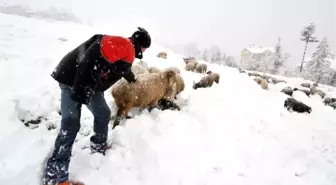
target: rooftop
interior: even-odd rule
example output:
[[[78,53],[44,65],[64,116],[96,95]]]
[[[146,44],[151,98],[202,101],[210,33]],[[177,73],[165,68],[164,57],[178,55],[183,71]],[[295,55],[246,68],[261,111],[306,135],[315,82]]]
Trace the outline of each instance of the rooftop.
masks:
[[[247,49],[249,52],[254,53],[262,53],[268,50],[268,51],[273,52],[274,52],[274,48],[272,47],[259,46],[254,44],[253,44],[248,47],[244,49]]]

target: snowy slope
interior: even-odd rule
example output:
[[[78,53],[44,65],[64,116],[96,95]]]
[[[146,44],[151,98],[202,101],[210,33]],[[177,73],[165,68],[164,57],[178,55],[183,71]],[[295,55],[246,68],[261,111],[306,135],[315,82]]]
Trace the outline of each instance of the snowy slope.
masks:
[[[97,154],[89,155],[89,137],[92,133],[92,116],[84,105],[82,113],[82,125],[73,149],[73,155],[70,167],[70,177],[84,181],[88,185],[104,184],[119,185],[218,185],[226,184],[248,185],[336,185],[336,115],[334,110],[323,105],[319,96],[309,98],[298,92],[294,95],[313,107],[313,111],[310,115],[294,113],[290,113],[282,107],[287,96],[279,92],[281,84],[272,87],[267,91],[263,90],[250,78],[234,69],[216,65],[209,65],[210,70],[221,74],[220,84],[215,84],[212,88],[195,90],[191,88],[193,81],[198,81],[203,75],[184,71],[183,56],[154,44],[144,55],[144,60],[150,64],[162,68],[170,66],[180,66],[187,88],[181,93],[178,102],[182,107],[181,111],[154,111],[150,113],[145,111],[109,133],[109,138],[113,145],[113,149],[109,151],[105,157]],[[49,75],[61,57],[72,48],[93,34],[98,29],[74,23],[50,22],[17,16],[0,14],[0,81],[2,85],[0,103],[0,184],[13,185],[38,184],[41,170],[42,164],[53,145],[59,126],[60,117],[57,112],[59,105],[59,88]],[[19,118],[33,118],[39,116],[46,117],[37,128],[31,129],[24,126]],[[160,51],[168,51],[168,60],[160,59],[154,56]],[[113,113],[116,113],[110,93],[106,90],[106,96]],[[47,130],[53,125],[57,129]]]

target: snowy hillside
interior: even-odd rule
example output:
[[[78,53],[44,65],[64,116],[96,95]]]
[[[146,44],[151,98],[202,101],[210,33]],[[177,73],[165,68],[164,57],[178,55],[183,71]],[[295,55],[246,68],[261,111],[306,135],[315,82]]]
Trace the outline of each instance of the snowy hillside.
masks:
[[[182,111],[145,111],[114,130],[109,129],[109,140],[114,147],[104,156],[97,154],[91,155],[89,148],[89,137],[92,133],[93,117],[83,105],[81,128],[74,145],[72,160],[70,164],[70,177],[84,182],[88,185],[220,185],[226,184],[245,185],[336,185],[336,112],[330,107],[324,106],[320,97],[316,95],[309,98],[301,92],[295,92],[294,96],[312,107],[313,111],[309,114],[290,113],[283,107],[284,101],[288,96],[279,92],[286,84],[269,85],[269,90],[263,90],[251,78],[235,69],[216,65],[208,65],[210,70],[221,74],[220,82],[207,89],[192,89],[193,81],[197,81],[204,75],[185,71],[182,56],[155,44],[144,54],[144,60],[152,66],[163,68],[173,66],[179,67],[187,88],[179,95],[178,104],[182,106]],[[40,20],[13,15],[0,14],[0,82],[2,86],[0,100],[0,184],[9,185],[39,184],[43,162],[52,148],[60,124],[59,107],[60,90],[56,82],[51,78],[50,74],[62,56],[75,46],[95,33],[98,29],[74,23]],[[35,119],[40,116],[44,118],[36,128],[28,128],[19,119]],[[116,110],[110,92],[106,91],[106,95],[113,114]],[[157,58],[156,54],[161,51],[167,51],[168,60]],[[335,96],[335,89],[325,88],[328,95]],[[294,79],[286,79],[293,85],[302,83]]]

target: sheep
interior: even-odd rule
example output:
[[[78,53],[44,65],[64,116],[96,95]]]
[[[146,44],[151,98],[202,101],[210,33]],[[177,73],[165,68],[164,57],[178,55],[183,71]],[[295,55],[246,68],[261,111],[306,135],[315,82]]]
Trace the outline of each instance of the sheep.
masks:
[[[159,52],[157,55],[157,57],[167,59],[167,53],[165,52]]]
[[[191,57],[189,58],[183,58],[184,61],[186,65],[185,68],[186,71],[194,71],[198,63],[198,62],[195,58]]]
[[[248,73],[248,77],[249,76],[261,77],[261,75],[257,73]]]
[[[131,69],[134,74],[138,74],[149,73],[147,69],[143,66],[138,64],[133,64],[131,68]]]
[[[113,128],[120,124],[120,120],[126,118],[131,108],[135,107],[139,107],[144,108],[149,107],[149,111],[153,108],[158,105],[158,101],[163,98],[166,93],[171,89],[175,79],[176,73],[171,70],[167,70],[157,73],[149,73],[139,74],[135,83],[129,84],[126,80],[122,79],[116,82],[112,87],[111,94],[115,101],[117,107],[117,111],[113,125]]]
[[[302,89],[294,88],[293,91],[299,91],[303,92],[309,97],[311,93],[310,90]]]
[[[324,98],[326,94],[326,93],[321,90],[317,89],[316,86],[312,86],[310,89],[311,94],[316,95],[314,94],[318,94],[321,98]]]
[[[311,107],[301,102],[296,100],[293,98],[287,98],[284,103],[284,107],[288,108],[287,109],[287,110],[291,110],[295,111],[299,113],[305,113],[303,112],[311,113],[312,110]]]
[[[176,96],[180,93],[185,89],[185,85],[183,77],[178,73],[177,72],[174,80],[173,80],[174,82],[171,89],[167,92],[164,98],[167,99],[171,100],[176,99],[178,98]]]
[[[246,73],[243,69],[239,68],[238,67],[239,73]]]
[[[207,65],[203,63],[202,64],[198,63],[195,68],[196,72],[201,73],[206,73],[207,69]]]
[[[181,74],[181,72],[179,68],[175,67],[169,67],[164,70],[172,70],[179,74]]]
[[[259,77],[255,78],[254,77],[254,81],[255,81],[264,89],[268,89],[268,82],[266,80]]]
[[[213,82],[216,82],[218,85],[220,76],[218,73],[214,73],[210,71],[207,72],[208,75],[202,78],[198,83],[194,83],[193,86],[194,89],[200,88],[204,88],[211,87],[213,84]]]
[[[286,84],[288,83],[284,80],[279,80],[275,78],[273,78],[272,81],[274,84],[281,83],[286,83]]]
[[[162,110],[170,109],[173,110],[180,110],[180,108],[175,102],[176,98],[177,100],[177,95],[184,90],[185,86],[185,84],[182,76],[178,73],[177,72],[175,78],[172,79],[173,82],[171,88],[168,90],[163,98],[159,100],[158,104],[158,108]]]
[[[159,73],[163,71],[157,67],[153,66],[152,66],[148,68],[148,72],[151,73]]]
[[[185,70],[188,71],[194,71],[196,66],[195,63],[189,63],[185,65]]]
[[[325,103],[323,104],[327,104],[326,105],[331,103],[336,102],[336,98],[326,97],[325,97],[323,101]]]
[[[194,63],[197,64],[198,63],[196,59],[194,57],[190,57],[188,58],[183,58],[183,59],[185,63],[186,64],[190,63]]]
[[[143,66],[145,69],[148,69],[148,65],[147,62],[146,62],[143,60],[139,60],[139,61],[135,63],[135,64]]]
[[[292,96],[293,92],[292,88],[290,87],[286,87],[282,89],[281,92],[290,96]]]
[[[311,84],[307,82],[308,83],[302,83],[301,86],[306,88],[310,88],[311,86]]]

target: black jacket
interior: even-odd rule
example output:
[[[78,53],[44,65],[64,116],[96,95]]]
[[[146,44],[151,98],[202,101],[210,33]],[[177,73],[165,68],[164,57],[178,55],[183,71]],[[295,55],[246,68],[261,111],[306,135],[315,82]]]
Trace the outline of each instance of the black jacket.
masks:
[[[58,65],[51,75],[57,82],[63,83],[72,87],[74,92],[78,95],[90,97],[94,91],[105,91],[112,85],[121,78],[124,77],[128,82],[132,83],[135,81],[135,77],[131,69],[132,63],[121,60],[116,61],[112,63],[108,61],[102,56],[101,49],[101,42],[104,35],[97,34],[93,36],[89,39],[70,52],[65,56],[63,58]],[[136,51],[139,51],[140,49],[137,43],[132,40],[134,46]],[[140,55],[143,53],[139,53]]]

